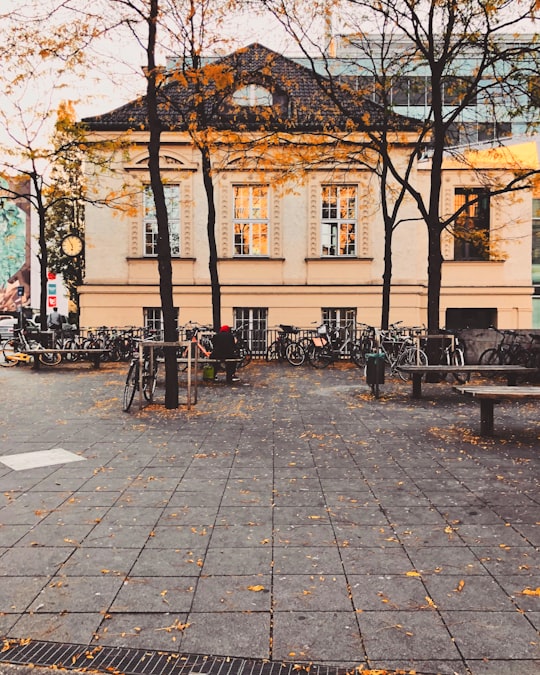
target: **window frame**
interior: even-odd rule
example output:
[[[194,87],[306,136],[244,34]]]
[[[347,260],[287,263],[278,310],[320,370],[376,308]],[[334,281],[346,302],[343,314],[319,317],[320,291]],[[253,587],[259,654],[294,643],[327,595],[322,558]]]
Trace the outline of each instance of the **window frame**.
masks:
[[[322,258],[355,258],[358,253],[357,243],[358,235],[358,184],[338,183],[340,184],[321,184],[320,223],[321,249],[320,254]],[[350,200],[352,195],[347,196],[347,192],[354,190],[354,204],[353,209],[354,213],[351,217],[350,204],[344,204],[346,199]],[[329,198],[330,191],[335,193],[335,200]],[[353,230],[348,229],[352,224]],[[345,212],[342,210],[345,205]]]
[[[158,254],[157,249],[158,233],[156,216],[151,185],[146,183],[143,187],[142,207],[143,213],[143,257],[148,258],[156,258]],[[171,249],[171,257],[176,258],[181,257],[180,236],[180,208],[181,198],[180,183],[177,182],[173,183],[164,184],[165,199],[167,207],[169,231],[169,237]],[[176,205],[172,204],[175,210],[171,209],[172,197],[172,189],[175,192],[177,201]]]
[[[534,285],[540,284],[540,198],[533,198],[532,203],[532,244],[531,248],[532,268],[532,280]]]
[[[250,348],[254,354],[265,354],[268,346],[268,307],[233,307],[233,313],[235,330],[238,330],[242,336],[248,343]]]
[[[159,335],[163,335],[164,326],[163,325],[163,313],[161,307],[153,307],[143,306],[143,323],[145,330],[152,331],[156,331]],[[174,308],[176,315],[176,323],[178,327],[179,308]]]
[[[233,245],[233,258],[269,258],[270,242],[270,185],[266,183],[237,183],[232,185],[232,223]],[[256,190],[264,191],[264,203],[257,205],[254,198]],[[239,190],[247,189],[247,201],[239,196]],[[262,216],[256,213],[256,209],[261,209]],[[246,214],[239,215],[242,209],[246,210]],[[256,241],[258,241],[260,250],[257,251]],[[260,245],[263,241],[265,246]],[[247,229],[247,238],[245,235]]]
[[[454,192],[454,204],[456,211],[463,206],[467,206],[457,218],[454,224],[453,232],[454,238],[454,261],[484,261],[490,259],[490,252],[489,248],[491,231],[490,225],[491,197],[489,189],[481,187],[468,188],[464,187],[455,187]],[[472,233],[486,234],[486,241],[475,244],[472,238],[460,237],[459,232],[460,227],[466,234],[465,230]],[[458,204],[458,198],[461,194],[465,199],[462,205]],[[463,224],[458,223],[461,218]]]
[[[326,324],[332,328],[345,329],[353,329],[354,333],[356,326],[357,308],[353,307],[322,307],[321,310],[322,323]]]
[[[272,91],[262,85],[253,82],[245,85],[241,86],[234,91],[232,95],[232,100],[235,105],[242,107],[271,107],[274,103],[274,96]]]

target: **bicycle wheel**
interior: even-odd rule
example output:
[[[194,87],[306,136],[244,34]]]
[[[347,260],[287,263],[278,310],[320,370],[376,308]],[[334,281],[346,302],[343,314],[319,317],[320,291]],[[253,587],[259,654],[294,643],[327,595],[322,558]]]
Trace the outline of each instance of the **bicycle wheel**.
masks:
[[[524,347],[519,346],[512,354],[512,358],[511,365],[527,366],[530,360],[530,354],[529,350],[522,348]]]
[[[12,367],[18,365],[19,361],[16,359],[15,354],[19,351],[16,347],[14,341],[8,339],[2,343],[1,347],[0,358],[0,366],[7,367]]]
[[[484,365],[501,365],[500,354],[497,348],[491,348],[486,350],[480,355],[479,360],[479,364]]]
[[[64,359],[69,362],[75,362],[79,360],[80,356],[72,351],[63,355]],[[78,348],[74,340],[69,339],[64,342],[63,347],[65,349],[74,350]]]
[[[242,368],[249,364],[252,358],[251,351],[246,342],[239,342],[236,346],[236,355],[240,360],[237,367]]]
[[[464,353],[462,349],[458,347],[453,352],[451,356],[452,365],[459,366],[463,366],[465,363],[464,357]],[[452,373],[453,377],[459,384],[463,384],[467,383],[470,379],[470,373],[464,372],[456,372]]]
[[[130,365],[126,379],[123,395],[123,411],[128,412],[134,399],[135,392],[138,388],[139,374],[139,366],[138,361],[133,361]]]
[[[412,366],[419,365],[424,366],[428,365],[428,357],[424,351],[415,347],[407,347],[400,355],[396,363],[396,367],[403,366]],[[397,369],[399,377],[404,381],[410,380],[410,374]]]
[[[350,356],[351,360],[360,368],[364,368],[366,364],[366,354],[371,352],[372,348],[371,341],[367,342],[361,341],[360,342],[354,343],[351,349]]]
[[[156,388],[157,382],[157,376],[158,364],[156,360],[154,360],[152,373],[150,370],[150,359],[144,361],[143,366],[143,394],[146,400],[151,401]]]
[[[266,352],[266,361],[273,361],[277,360],[281,361],[281,356],[280,343],[275,339],[268,348]]]
[[[39,361],[44,365],[49,366],[55,366],[59,364],[62,360],[62,355],[59,353],[50,353],[44,352],[43,354],[39,354],[38,357]],[[41,345],[37,344],[31,346],[32,349],[39,349]]]
[[[319,347],[315,346],[308,354],[308,358],[311,365],[317,369],[321,369],[325,368],[330,364],[333,359],[332,353],[327,345],[323,345],[325,346]]]
[[[285,355],[287,360],[291,365],[296,366],[301,366],[305,361],[306,355],[304,350],[300,344],[296,342],[291,342],[288,346],[287,344]]]

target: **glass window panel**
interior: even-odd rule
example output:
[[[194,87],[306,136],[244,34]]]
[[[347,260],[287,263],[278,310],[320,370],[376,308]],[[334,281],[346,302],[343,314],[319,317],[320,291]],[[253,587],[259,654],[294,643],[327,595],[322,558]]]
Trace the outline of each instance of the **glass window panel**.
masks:
[[[254,354],[265,354],[267,349],[267,322],[268,308],[260,308],[237,307],[234,310],[234,325],[243,339],[247,340],[250,348]]]
[[[357,186],[349,185],[341,186],[322,186],[321,218],[321,247],[323,256],[351,256],[356,255],[357,201]]]
[[[234,103],[241,106],[271,106],[273,103],[273,98],[272,94],[268,89],[256,84],[250,84],[236,90],[232,96]]]
[[[409,105],[408,104],[409,77],[396,77],[392,84],[392,99],[393,105],[405,106]]]
[[[409,102],[411,106],[424,106],[426,102],[426,79],[423,77],[416,76],[409,78]]]
[[[164,185],[164,194],[168,217],[169,237],[172,256],[180,256],[180,187],[176,184]],[[143,192],[144,234],[144,256],[157,256],[158,229],[155,206],[152,189],[150,185],[145,185]]]
[[[264,256],[268,255],[269,208],[268,201],[270,188],[266,185],[238,185],[233,187],[233,195],[234,203],[233,207],[234,255],[243,255]]]
[[[482,188],[456,188],[455,195],[455,210],[463,209],[454,226],[454,260],[489,260],[490,195],[488,191]]]

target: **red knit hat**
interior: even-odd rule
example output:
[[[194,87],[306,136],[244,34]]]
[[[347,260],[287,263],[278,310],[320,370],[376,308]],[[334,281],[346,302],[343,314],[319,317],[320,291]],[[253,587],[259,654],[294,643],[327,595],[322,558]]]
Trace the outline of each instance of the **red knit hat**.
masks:
[[[220,332],[230,332],[231,329],[230,328],[228,325],[224,325],[220,327]]]

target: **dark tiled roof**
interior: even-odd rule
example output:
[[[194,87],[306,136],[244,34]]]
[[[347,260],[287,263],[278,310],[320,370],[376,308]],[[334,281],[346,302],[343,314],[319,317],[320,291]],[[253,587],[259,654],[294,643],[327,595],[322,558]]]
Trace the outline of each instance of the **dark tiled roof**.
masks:
[[[159,94],[159,114],[164,130],[181,131],[187,129],[187,115],[193,110],[195,101],[201,98],[196,96],[197,83],[204,81],[203,91],[205,127],[220,130],[268,130],[311,131],[315,132],[375,128],[383,123],[382,107],[356,93],[315,73],[311,70],[259,44],[253,44],[204,66],[200,72],[192,71],[193,77],[186,70],[186,77],[175,77],[173,72]],[[142,97],[111,111],[94,117],[85,118],[83,122],[92,130],[108,130],[121,131],[129,129],[147,130],[146,98]],[[259,84],[273,93],[272,108],[234,105],[231,96],[236,89],[246,84]],[[419,121],[396,115],[392,119],[392,127],[402,130],[416,128]],[[226,87],[217,87],[215,79],[217,74],[228,83]]]

